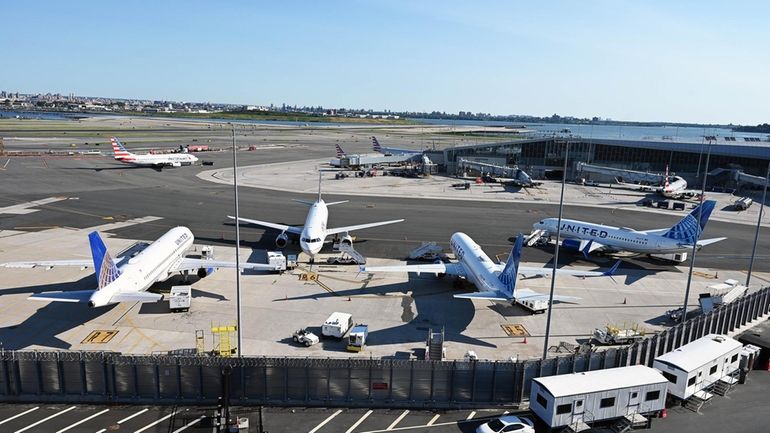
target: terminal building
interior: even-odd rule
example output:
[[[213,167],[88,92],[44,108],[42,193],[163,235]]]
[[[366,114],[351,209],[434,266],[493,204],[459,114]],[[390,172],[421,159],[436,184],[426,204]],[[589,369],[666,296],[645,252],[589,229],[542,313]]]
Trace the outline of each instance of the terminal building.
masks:
[[[710,184],[726,185],[735,180],[730,174],[740,171],[749,175],[765,177],[770,161],[770,141],[749,137],[702,137],[700,142],[677,140],[667,137],[656,139],[633,139],[589,138],[567,135],[550,135],[517,140],[446,148],[442,150],[427,151],[426,155],[439,166],[439,170],[451,174],[458,174],[458,163],[460,159],[498,165],[517,165],[535,179],[560,178],[564,162],[565,144],[569,143],[569,151],[567,180],[577,177],[577,162],[583,162],[598,165],[632,170],[662,173],[669,167],[671,172],[692,182],[701,176],[703,168],[699,169],[699,163],[705,165],[707,153],[709,157],[708,171]]]

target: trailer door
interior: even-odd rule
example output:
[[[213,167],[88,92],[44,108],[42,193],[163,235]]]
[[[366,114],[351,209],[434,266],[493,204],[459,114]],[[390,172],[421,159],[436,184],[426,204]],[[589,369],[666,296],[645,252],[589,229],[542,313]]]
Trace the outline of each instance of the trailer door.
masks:
[[[584,402],[583,398],[573,401],[572,420],[572,424],[583,420],[585,408],[584,410]]]
[[[633,414],[639,412],[640,397],[640,389],[630,389],[629,392],[628,397],[627,414]]]

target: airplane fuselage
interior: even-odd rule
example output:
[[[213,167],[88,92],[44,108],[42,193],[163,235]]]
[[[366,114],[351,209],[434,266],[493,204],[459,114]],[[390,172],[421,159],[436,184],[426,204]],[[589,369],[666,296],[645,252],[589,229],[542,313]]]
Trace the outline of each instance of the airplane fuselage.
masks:
[[[567,219],[562,219],[561,230],[561,237],[566,240],[593,241],[604,246],[604,251],[625,251],[648,254],[672,253],[689,251],[693,246],[683,244],[678,240],[651,233],[637,231],[629,228],[622,228]],[[548,218],[532,225],[535,229],[547,231],[547,236],[556,236],[558,219],[554,218]]]
[[[124,163],[143,166],[167,166],[176,167],[184,165],[191,165],[199,159],[193,155],[187,154],[176,154],[160,155],[147,154],[141,155],[129,154],[131,155],[120,157],[116,157],[117,160]]]
[[[450,239],[450,246],[457,259],[463,266],[465,270],[467,279],[477,287],[478,291],[494,291],[503,292],[505,288],[498,278],[498,274],[495,265],[479,246],[467,235],[461,232],[457,232],[452,235]]]
[[[115,280],[92,295],[88,305],[93,307],[107,305],[112,296],[119,293],[136,293],[145,291],[157,282],[167,280],[173,273],[169,270],[182,259],[187,251],[193,244],[194,236],[187,227],[174,227],[135,256],[118,265],[121,274]]]
[[[328,208],[325,202],[320,198],[311,206],[306,218],[305,224],[300,235],[300,246],[303,252],[312,258],[322,249],[326,235],[328,216]]]

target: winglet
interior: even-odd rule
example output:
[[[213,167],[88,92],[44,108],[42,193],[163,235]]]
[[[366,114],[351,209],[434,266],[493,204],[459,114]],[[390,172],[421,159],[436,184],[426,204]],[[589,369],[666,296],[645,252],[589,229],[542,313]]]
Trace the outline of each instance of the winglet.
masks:
[[[99,290],[117,279],[121,273],[112,259],[105,245],[99,235],[95,230],[88,235],[92,257],[94,263],[95,275],[97,280]]]
[[[591,247],[593,243],[593,240],[590,240],[582,250],[583,251],[581,251],[586,259],[589,259],[589,254],[591,250]]]
[[[602,274],[604,276],[611,276],[615,274],[620,265],[622,261],[621,259],[618,259],[613,266]]]

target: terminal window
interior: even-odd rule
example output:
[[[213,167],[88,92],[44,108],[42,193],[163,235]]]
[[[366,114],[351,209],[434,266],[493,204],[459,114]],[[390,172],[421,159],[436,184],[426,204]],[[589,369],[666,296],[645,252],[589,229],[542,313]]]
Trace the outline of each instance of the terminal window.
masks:
[[[647,392],[645,396],[645,401],[651,401],[658,400],[660,396],[660,391],[649,391],[651,392]]]
[[[604,408],[611,407],[615,405],[615,397],[609,397],[611,398],[607,398],[601,399],[600,404],[600,408]]]

